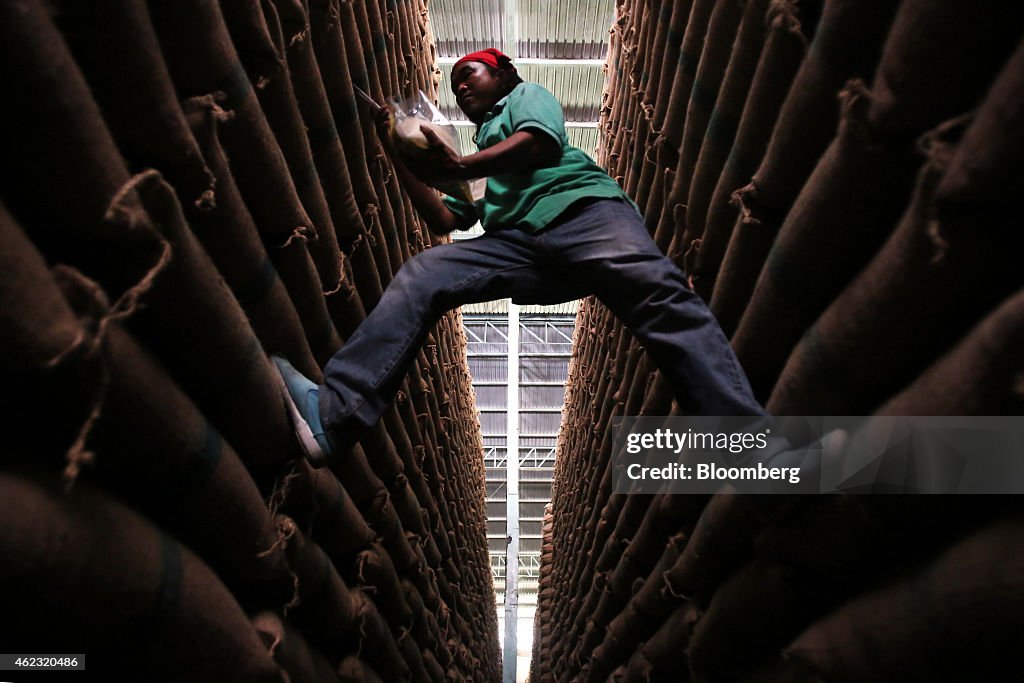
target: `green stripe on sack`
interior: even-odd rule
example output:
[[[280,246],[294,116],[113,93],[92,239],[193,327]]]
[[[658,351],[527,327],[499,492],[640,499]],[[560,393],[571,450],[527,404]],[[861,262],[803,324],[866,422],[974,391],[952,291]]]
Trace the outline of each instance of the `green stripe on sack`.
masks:
[[[352,97],[343,97],[340,102],[340,106],[334,108],[336,124],[346,128],[358,121],[358,114],[356,98],[353,91]]]
[[[240,303],[248,303],[259,301],[269,293],[278,278],[278,274],[270,257],[264,257],[263,261],[253,276],[235,290],[235,296]]]
[[[189,448],[189,452],[193,457],[187,462],[181,477],[181,488],[186,491],[203,485],[215,471],[223,453],[224,442],[222,437],[212,424],[205,420],[201,443]]]
[[[301,167],[292,172],[293,182],[297,191],[301,191],[313,186],[319,182],[320,178],[314,161],[311,157],[308,162],[304,163]]]
[[[309,130],[307,135],[311,149],[315,153],[329,146],[339,137],[337,128],[333,120],[329,120],[323,125]]]
[[[699,55],[695,56],[684,51],[681,51],[679,59],[679,69],[688,75],[695,76],[700,59]]]
[[[735,117],[724,113],[715,107],[710,117],[706,133],[706,139],[713,144],[718,145],[731,144],[734,138],[738,123]]]
[[[699,81],[695,81],[691,90],[691,102],[706,110],[714,106],[715,101],[717,98],[717,89],[713,89],[705,86]]]
[[[235,109],[246,99],[252,90],[252,85],[241,63],[236,62],[226,76],[217,83],[215,89],[221,91],[225,94],[226,100],[224,103],[224,109]]]
[[[183,561],[181,549],[177,542],[172,538],[164,533],[160,533],[160,563],[161,571],[153,607],[153,615],[158,618],[169,612],[178,602],[181,590],[183,574]]]
[[[633,159],[631,163],[631,169],[632,173],[637,174],[641,172],[643,167],[644,158],[644,154],[635,154]]]

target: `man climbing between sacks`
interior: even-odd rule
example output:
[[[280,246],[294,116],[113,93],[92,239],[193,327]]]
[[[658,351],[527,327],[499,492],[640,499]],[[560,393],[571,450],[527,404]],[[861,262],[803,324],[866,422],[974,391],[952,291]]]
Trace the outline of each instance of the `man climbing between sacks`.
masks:
[[[409,160],[394,152],[386,133],[387,108],[376,119],[399,180],[427,227],[436,234],[467,229],[479,220],[486,232],[478,238],[430,247],[403,265],[373,311],[324,368],[324,385],[316,385],[296,371],[286,360],[275,357],[299,436],[310,462],[319,466],[343,456],[386,411],[426,335],[445,312],[464,304],[507,298],[519,303],[553,304],[595,294],[634,334],[670,381],[684,415],[767,415],[755,398],[725,336],[704,302],[689,288],[683,274],[654,244],[635,205],[612,178],[581,150],[568,144],[562,109],[555,97],[540,85],[523,81],[508,57],[494,48],[466,55],[452,67],[452,89],[459,107],[476,126],[477,153],[459,157],[428,128],[423,131],[432,145],[425,159]],[[473,203],[447,196],[442,200],[428,183],[486,177],[485,195]]]

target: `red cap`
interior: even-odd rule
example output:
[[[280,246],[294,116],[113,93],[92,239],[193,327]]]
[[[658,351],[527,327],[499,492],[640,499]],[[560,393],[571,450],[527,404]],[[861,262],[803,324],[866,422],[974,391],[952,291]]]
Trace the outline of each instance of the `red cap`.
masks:
[[[475,52],[469,53],[458,60],[453,66],[453,70],[461,64],[465,62],[472,61],[481,62],[495,68],[502,66],[512,66],[510,58],[500,51],[494,48],[488,48]]]

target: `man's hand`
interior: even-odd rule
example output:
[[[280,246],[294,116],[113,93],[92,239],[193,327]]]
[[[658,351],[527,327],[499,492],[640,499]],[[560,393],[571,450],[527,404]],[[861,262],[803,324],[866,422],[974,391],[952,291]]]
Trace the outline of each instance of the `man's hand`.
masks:
[[[414,157],[403,154],[403,160],[410,171],[426,184],[433,184],[468,179],[468,169],[461,157],[438,136],[436,132],[427,126],[421,125],[420,129],[426,138],[429,145],[428,149]]]
[[[374,122],[379,139],[386,154],[393,158],[395,150],[392,139],[391,124],[393,113],[391,107],[386,104],[381,106],[373,112]]]

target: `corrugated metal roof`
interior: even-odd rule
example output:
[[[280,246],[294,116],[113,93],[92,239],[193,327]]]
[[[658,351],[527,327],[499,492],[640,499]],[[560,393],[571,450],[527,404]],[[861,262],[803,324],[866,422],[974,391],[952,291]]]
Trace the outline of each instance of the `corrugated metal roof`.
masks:
[[[578,312],[579,300],[549,306],[529,305],[520,307],[520,315],[550,315],[573,316]],[[509,302],[508,298],[496,301],[464,305],[461,309],[464,315],[507,314]]]
[[[504,25],[504,13],[502,0],[430,0],[430,20],[436,43],[436,53],[439,58],[450,57],[458,57],[468,53],[489,47],[501,47]]]
[[[605,59],[608,47],[609,30],[614,12],[614,0],[562,0],[556,3],[545,0],[517,0],[517,23],[512,28],[518,58]],[[459,57],[469,52],[489,47],[503,48],[505,3],[500,0],[432,0],[430,4],[431,26],[435,37],[438,58]]]
[[[548,0],[518,0],[518,11],[519,19],[517,49],[519,58],[605,59],[608,47],[609,30],[614,10],[614,0],[562,0],[555,2]]]

